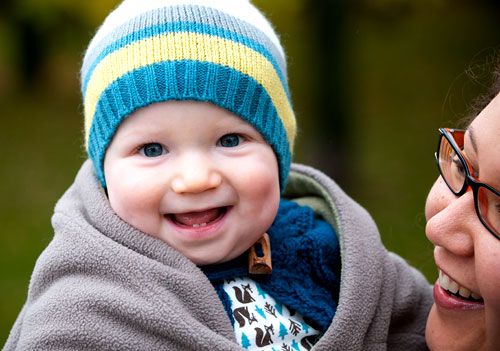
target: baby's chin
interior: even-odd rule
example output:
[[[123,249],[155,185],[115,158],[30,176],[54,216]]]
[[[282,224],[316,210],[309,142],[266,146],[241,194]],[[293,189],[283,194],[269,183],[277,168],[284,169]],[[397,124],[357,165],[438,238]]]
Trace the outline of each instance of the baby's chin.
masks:
[[[198,253],[195,254],[191,252],[187,254],[183,253],[187,258],[198,266],[204,266],[224,263],[229,261],[243,254],[247,250],[243,250],[243,252],[233,252],[235,251],[227,252],[221,252],[221,251]]]
[[[220,258],[216,257],[212,258],[200,257],[193,257],[185,256],[198,266],[203,266],[219,264],[227,262],[231,260],[236,257],[226,257]]]

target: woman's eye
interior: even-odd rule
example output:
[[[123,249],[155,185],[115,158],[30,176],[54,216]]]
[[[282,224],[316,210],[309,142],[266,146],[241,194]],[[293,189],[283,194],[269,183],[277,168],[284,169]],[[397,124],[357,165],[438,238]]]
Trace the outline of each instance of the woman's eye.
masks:
[[[234,147],[239,145],[242,137],[236,134],[226,134],[220,138],[217,144],[218,146],[227,147]]]
[[[456,172],[461,176],[465,176],[466,173],[464,165],[460,158],[455,154],[453,155],[452,156],[452,163]]]
[[[165,153],[166,153],[166,151],[161,144],[157,143],[150,143],[145,145],[140,149],[140,153],[146,156],[147,157],[156,157],[160,156]]]

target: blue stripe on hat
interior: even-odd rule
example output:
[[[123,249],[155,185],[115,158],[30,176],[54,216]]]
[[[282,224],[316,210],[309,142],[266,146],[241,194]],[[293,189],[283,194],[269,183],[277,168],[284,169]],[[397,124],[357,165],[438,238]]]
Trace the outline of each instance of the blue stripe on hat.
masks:
[[[88,152],[94,164],[96,175],[105,187],[105,181],[103,169],[103,161],[106,150],[121,121],[136,109],[158,102],[169,100],[194,100],[207,101],[231,111],[254,126],[271,146],[275,152],[279,163],[281,190],[285,186],[291,163],[291,152],[286,132],[278,113],[265,89],[252,78],[228,67],[206,62],[186,60],[182,61],[165,61],[136,69],[125,74],[108,86],[101,95],[96,110],[90,129],[88,145]],[[167,81],[166,77],[174,78]],[[222,86],[227,89],[217,88]]]

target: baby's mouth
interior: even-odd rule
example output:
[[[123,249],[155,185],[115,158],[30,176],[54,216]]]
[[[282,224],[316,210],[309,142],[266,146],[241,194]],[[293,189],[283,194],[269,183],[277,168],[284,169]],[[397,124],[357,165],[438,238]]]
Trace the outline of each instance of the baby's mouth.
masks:
[[[169,216],[172,221],[177,225],[184,227],[188,227],[194,228],[203,227],[218,221],[221,217],[222,218],[227,211],[227,207],[219,207],[202,211],[171,214]]]
[[[448,293],[453,296],[457,298],[464,299],[468,301],[482,303],[483,301],[482,297],[479,294],[472,292],[466,288],[461,286],[450,278],[444,273],[439,269],[439,285]]]

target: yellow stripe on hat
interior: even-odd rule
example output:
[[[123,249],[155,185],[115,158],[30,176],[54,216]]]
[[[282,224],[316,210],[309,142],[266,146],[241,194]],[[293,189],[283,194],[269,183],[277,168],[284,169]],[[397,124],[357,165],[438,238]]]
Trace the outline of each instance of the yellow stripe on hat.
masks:
[[[158,35],[134,42],[106,56],[96,67],[89,80],[85,94],[85,144],[87,145],[91,125],[98,101],[102,93],[110,84],[123,75],[137,68],[165,61],[185,60],[186,59],[212,63],[230,67],[242,73],[251,77],[264,87],[272,101],[284,126],[292,151],[296,127],[294,114],[281,81],[272,64],[261,54],[246,46],[230,40],[206,34],[187,32],[179,32]]]

